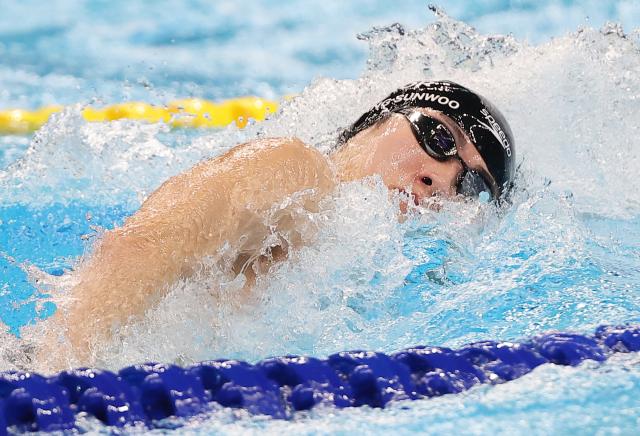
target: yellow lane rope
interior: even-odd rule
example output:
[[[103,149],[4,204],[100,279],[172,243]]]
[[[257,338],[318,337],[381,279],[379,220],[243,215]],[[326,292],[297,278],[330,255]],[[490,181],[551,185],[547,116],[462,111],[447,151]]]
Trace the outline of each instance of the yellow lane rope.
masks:
[[[256,97],[240,97],[217,103],[202,99],[192,98],[173,101],[165,106],[156,106],[141,102],[129,102],[111,105],[101,108],[86,107],[82,112],[83,117],[90,122],[104,122],[122,119],[131,119],[144,121],[152,123],[163,122],[175,127],[187,128],[191,127],[202,128],[223,127],[235,121],[239,128],[245,127],[249,119],[260,121],[264,120],[268,114],[276,112],[278,108],[277,102]],[[36,130],[46,123],[49,117],[54,113],[62,110],[62,106],[49,106],[30,111],[20,109],[0,110],[0,135],[17,134],[27,134]]]

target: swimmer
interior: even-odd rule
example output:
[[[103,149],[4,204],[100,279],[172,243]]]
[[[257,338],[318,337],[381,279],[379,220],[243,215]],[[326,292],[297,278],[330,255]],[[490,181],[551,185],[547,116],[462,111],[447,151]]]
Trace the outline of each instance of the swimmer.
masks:
[[[246,282],[230,303],[240,305],[249,299],[256,276],[267,271],[273,263],[285,258],[291,249],[309,242],[299,211],[317,212],[323,199],[340,183],[378,175],[389,189],[405,192],[416,204],[435,196],[450,198],[460,196],[503,201],[507,196],[515,175],[515,151],[511,130],[501,113],[484,98],[462,86],[448,81],[413,83],[394,92],[363,115],[340,135],[335,148],[326,156],[295,138],[260,139],[237,146],[221,156],[201,162],[186,172],[171,178],[161,185],[123,225],[105,233],[96,244],[90,257],[79,265],[74,275],[75,284],[49,323],[47,341],[37,359],[50,371],[80,364],[89,366],[100,343],[109,339],[118,327],[139,319],[168,292],[169,286],[196,273],[205,258],[214,258],[222,252],[227,252],[226,264],[232,274],[243,274]]]

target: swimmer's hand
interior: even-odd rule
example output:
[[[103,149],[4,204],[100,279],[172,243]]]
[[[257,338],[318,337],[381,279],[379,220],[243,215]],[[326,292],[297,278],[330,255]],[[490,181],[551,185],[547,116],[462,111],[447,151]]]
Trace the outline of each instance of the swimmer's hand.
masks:
[[[248,259],[258,258],[265,239],[275,229],[267,227],[259,217],[275,204],[304,190],[302,205],[308,210],[316,211],[319,200],[335,187],[334,175],[322,154],[293,137],[254,141],[238,146],[221,156],[198,164],[186,172],[168,180],[144,202],[140,209],[120,227],[106,233],[96,245],[93,255],[79,267],[78,282],[54,317],[50,336],[59,337],[55,330],[65,331],[68,344],[58,344],[69,350],[71,358],[64,363],[56,362],[55,367],[91,363],[91,356],[97,344],[109,338],[114,329],[142,316],[146,310],[166,293],[168,286],[181,278],[188,277],[203,256],[215,255],[225,243],[242,245],[237,252]],[[44,357],[59,346],[52,340]],[[283,219],[279,226],[294,226],[292,222]],[[278,229],[286,232],[293,229]]]

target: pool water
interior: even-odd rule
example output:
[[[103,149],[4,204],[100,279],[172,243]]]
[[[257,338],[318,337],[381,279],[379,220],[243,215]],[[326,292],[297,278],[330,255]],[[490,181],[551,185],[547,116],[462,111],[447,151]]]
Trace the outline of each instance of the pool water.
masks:
[[[232,287],[216,270],[175,285],[168,296],[139,323],[124,328],[119,342],[105,345],[96,364],[112,369],[148,360],[184,363],[223,357],[256,361],[269,356],[296,353],[323,356],[346,349],[370,349],[388,352],[419,344],[455,347],[480,339],[515,340],[552,330],[590,332],[597,325],[640,321],[640,143],[640,29],[640,8],[633,2],[478,2],[472,9],[457,0],[443,5],[450,15],[433,15],[420,0],[396,6],[383,2],[255,2],[250,13],[231,2],[161,2],[51,2],[48,11],[38,10],[35,2],[5,5],[0,21],[0,106],[33,108],[50,103],[72,104],[31,137],[0,136],[0,318],[6,326],[2,350],[36,339],[38,325],[55,311],[54,299],[64,297],[65,279],[102,231],[118,225],[166,178],[254,136],[295,135],[325,151],[332,144],[339,129],[398,86],[420,79],[449,78],[487,95],[509,119],[522,165],[513,204],[502,207],[476,203],[443,203],[440,212],[420,207],[398,222],[396,201],[376,179],[341,186],[315,218],[322,223],[315,243],[293,253],[291,260],[275,267],[257,285],[265,298],[245,312],[233,313],[210,302],[207,287]],[[387,409],[319,410],[289,422],[221,413],[180,423],[180,431],[337,433],[364,432],[559,433],[632,434],[639,425],[640,358],[633,354],[572,368],[544,365],[521,379],[499,386],[481,386],[464,394],[395,405]],[[160,104],[176,97],[197,96],[217,99],[248,94],[271,98],[296,94],[273,118],[244,130],[188,131],[128,121],[88,125],[80,115],[81,106],[137,99]],[[98,424],[89,421],[87,427],[100,432]],[[3,358],[2,370],[13,364]]]

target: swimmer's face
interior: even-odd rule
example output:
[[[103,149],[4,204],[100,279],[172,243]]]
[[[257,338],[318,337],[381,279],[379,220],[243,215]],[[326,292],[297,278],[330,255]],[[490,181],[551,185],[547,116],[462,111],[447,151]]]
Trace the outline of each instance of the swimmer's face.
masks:
[[[366,139],[374,143],[371,149],[375,151],[368,166],[372,172],[380,175],[388,188],[410,193],[416,204],[432,197],[454,198],[457,194],[457,188],[464,170],[462,163],[457,159],[437,160],[426,153],[419,144],[406,117],[399,114],[394,114],[372,127]],[[424,114],[444,124],[453,135],[458,151],[458,155],[468,168],[488,174],[486,165],[476,148],[462,129],[450,118],[439,112],[428,109],[418,109]]]

